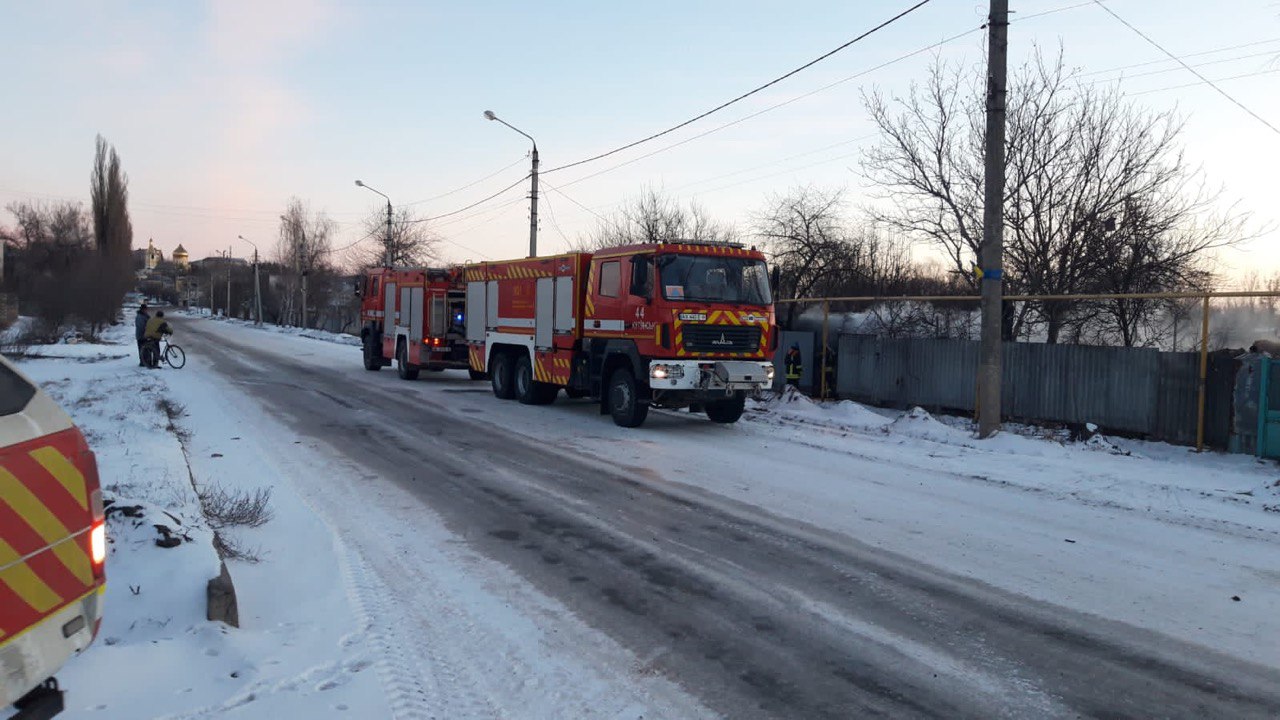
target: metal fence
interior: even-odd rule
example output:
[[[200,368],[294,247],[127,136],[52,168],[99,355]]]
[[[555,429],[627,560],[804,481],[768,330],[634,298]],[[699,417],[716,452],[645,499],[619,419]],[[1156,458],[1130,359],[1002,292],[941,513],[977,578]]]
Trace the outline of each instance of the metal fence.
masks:
[[[1005,343],[1001,410],[1006,419],[1061,423],[1093,423],[1108,430],[1182,444],[1195,444],[1197,438],[1200,355],[1194,352],[1161,352],[1153,349],[1029,343]],[[973,412],[979,349],[978,341],[935,339],[892,339],[861,335],[841,335],[838,344],[836,388],[839,397],[875,404],[965,413]],[[1225,448],[1230,431],[1230,379],[1234,373],[1230,356],[1214,356],[1211,363],[1206,412],[1206,444]]]

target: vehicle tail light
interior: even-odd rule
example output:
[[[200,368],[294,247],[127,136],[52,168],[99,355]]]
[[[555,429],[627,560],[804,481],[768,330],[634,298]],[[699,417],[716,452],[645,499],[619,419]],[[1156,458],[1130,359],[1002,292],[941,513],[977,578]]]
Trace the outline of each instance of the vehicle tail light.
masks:
[[[100,575],[106,558],[106,547],[105,522],[98,521],[91,528],[90,539],[91,558],[96,573]]]

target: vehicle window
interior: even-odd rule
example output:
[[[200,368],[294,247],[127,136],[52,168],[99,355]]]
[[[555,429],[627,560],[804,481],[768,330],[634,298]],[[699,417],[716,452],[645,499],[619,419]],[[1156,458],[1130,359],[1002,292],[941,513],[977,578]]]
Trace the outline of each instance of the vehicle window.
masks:
[[[606,297],[618,297],[620,289],[620,273],[621,265],[620,261],[609,261],[601,264],[600,269],[600,276],[599,295]]]
[[[658,259],[659,281],[665,299],[767,305],[772,302],[766,264],[759,260],[706,255],[663,255]]]
[[[370,296],[375,298],[378,294],[378,288],[379,280],[376,276],[371,279],[371,287]]]
[[[34,396],[36,392],[36,388],[7,366],[0,364],[0,416],[11,415],[22,411]]]

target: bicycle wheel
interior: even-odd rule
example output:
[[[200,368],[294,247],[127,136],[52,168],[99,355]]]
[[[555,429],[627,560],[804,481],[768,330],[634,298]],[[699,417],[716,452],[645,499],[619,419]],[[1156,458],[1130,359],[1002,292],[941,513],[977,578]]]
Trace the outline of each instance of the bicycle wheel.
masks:
[[[178,346],[171,344],[167,346],[164,357],[165,360],[170,367],[174,369],[181,369],[185,364],[185,352]]]

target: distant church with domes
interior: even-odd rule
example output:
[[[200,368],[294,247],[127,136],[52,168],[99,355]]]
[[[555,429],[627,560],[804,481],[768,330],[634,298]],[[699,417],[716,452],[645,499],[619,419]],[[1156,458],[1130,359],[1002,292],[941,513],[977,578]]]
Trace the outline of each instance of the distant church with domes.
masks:
[[[149,239],[147,248],[145,252],[145,270],[152,271],[165,260],[163,251],[155,246],[153,239]],[[188,271],[190,268],[189,253],[180,243],[172,253],[171,261],[180,271]]]

